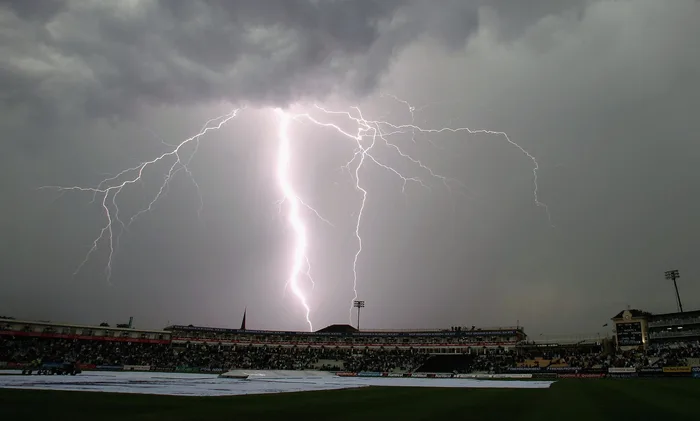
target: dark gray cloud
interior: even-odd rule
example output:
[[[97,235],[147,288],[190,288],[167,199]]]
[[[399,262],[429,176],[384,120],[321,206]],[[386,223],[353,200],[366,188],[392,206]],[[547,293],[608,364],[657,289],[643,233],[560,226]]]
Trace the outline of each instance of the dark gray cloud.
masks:
[[[54,16],[65,8],[67,4],[67,0],[35,0],[31,1],[13,0],[0,0],[0,6],[11,11],[23,20],[44,22]]]
[[[373,91],[392,59],[408,44],[422,35],[435,36],[451,48],[459,48],[478,27],[478,13],[484,2],[450,0],[430,2],[392,0],[359,2],[346,0],[174,1],[146,1],[128,2],[5,2],[5,34],[11,42],[3,48],[2,85],[18,87],[5,95],[14,100],[20,97],[39,105],[49,102],[65,109],[67,104],[83,108],[94,115],[125,114],[134,111],[134,105],[145,102],[150,104],[210,101],[214,99],[259,103],[280,103],[306,98],[322,98],[335,91],[348,95],[362,95]],[[552,11],[547,2],[513,10],[505,3],[497,2],[492,5],[504,18],[504,33],[515,33]],[[573,2],[562,2],[553,11],[566,10]]]
[[[2,288],[0,311],[26,317],[87,322],[135,316],[139,324],[157,327],[169,321],[234,326],[246,305],[252,327],[304,329],[297,302],[280,290],[288,267],[289,232],[274,203],[279,197],[271,167],[276,127],[270,113],[252,110],[203,141],[191,167],[205,206],[198,218],[200,201],[191,179],[179,173],[162,201],[122,236],[110,287],[104,282],[105,243],[76,277],[71,276],[104,222],[104,213],[84,195],[35,191],[40,185],[95,185],[104,177],[167,150],[159,139],[172,143],[195,132],[204,121],[235,103],[278,105],[297,100],[318,100],[341,108],[360,103],[367,114],[409,122],[407,109],[375,94],[389,91],[418,105],[435,104],[416,112],[417,123],[433,126],[446,124],[503,130],[540,160],[540,199],[549,205],[556,228],[550,229],[544,211],[533,204],[531,161],[498,137],[442,135],[412,143],[409,136],[396,141],[438,172],[464,182],[466,190],[454,185],[452,194],[434,179],[429,191],[412,186],[402,195],[400,180],[373,166],[362,172],[370,193],[363,233],[365,241],[359,267],[359,291],[368,304],[363,316],[367,327],[430,327],[457,324],[524,324],[531,333],[593,333],[626,303],[653,311],[673,310],[673,291],[662,281],[664,269],[681,269],[681,289],[688,308],[699,307],[700,290],[691,281],[700,270],[692,253],[697,249],[697,147],[692,137],[700,128],[693,112],[700,107],[698,5],[696,1],[477,1],[352,2],[274,1],[229,2],[223,1],[85,1],[0,3],[0,130],[3,134],[0,169],[3,206],[0,210]],[[358,209],[358,194],[340,167],[352,153],[352,143],[299,122],[294,125],[296,185],[307,200],[336,225],[332,228],[310,217],[311,252],[316,288],[311,297],[316,325],[345,321],[351,290],[350,260],[355,251],[353,215]],[[125,219],[144,205],[160,185],[167,165],[149,172],[144,183],[125,192],[120,201]],[[412,175],[426,175],[383,148],[377,155]]]
[[[221,99],[236,101],[281,103],[303,97],[325,95],[345,83],[350,77],[352,63],[370,48],[380,35],[380,27],[402,3],[395,1],[350,2],[346,1],[263,1],[160,2],[152,1],[111,3],[95,2],[67,2],[62,10],[40,13],[41,7],[30,8],[22,3],[13,2],[10,8],[16,15],[6,17],[8,35],[25,41],[20,45],[7,46],[3,54],[4,70],[3,84],[33,87],[24,94],[45,101],[73,101],[94,114],[126,113],[140,102],[154,103],[193,102]],[[365,91],[373,87],[350,82],[350,89]],[[358,75],[356,80],[374,84],[377,78]],[[371,68],[382,71],[387,59]]]

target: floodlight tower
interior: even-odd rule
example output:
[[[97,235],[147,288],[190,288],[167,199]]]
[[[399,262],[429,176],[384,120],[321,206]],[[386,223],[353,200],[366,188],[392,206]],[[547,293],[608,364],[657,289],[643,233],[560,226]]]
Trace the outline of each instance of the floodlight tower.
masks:
[[[357,308],[357,329],[359,332],[360,328],[360,310],[365,307],[365,301],[363,300],[356,300],[354,301],[353,302],[353,307]]]
[[[678,310],[682,313],[683,309],[682,304],[677,285],[676,279],[680,278],[678,270],[671,270],[665,272],[665,279],[674,281],[673,282],[676,294]]]

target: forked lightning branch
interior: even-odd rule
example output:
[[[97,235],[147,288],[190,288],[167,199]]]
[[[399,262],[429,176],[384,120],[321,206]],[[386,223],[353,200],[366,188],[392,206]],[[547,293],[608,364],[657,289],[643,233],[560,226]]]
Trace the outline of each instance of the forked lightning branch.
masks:
[[[365,186],[370,185],[363,177],[362,169],[369,165],[374,165],[384,170],[388,175],[400,179],[404,189],[409,182],[426,187],[422,179],[426,177],[436,178],[448,187],[450,182],[458,182],[435,172],[420,160],[403,151],[395,139],[402,135],[411,135],[411,141],[416,142],[415,134],[435,135],[462,132],[466,135],[480,133],[498,136],[520,150],[533,164],[534,204],[543,208],[551,225],[549,210],[538,198],[537,172],[539,166],[536,158],[515,142],[504,132],[485,130],[474,130],[464,127],[423,128],[413,124],[414,107],[404,101],[398,100],[408,107],[411,117],[411,124],[396,124],[392,122],[367,118],[357,106],[343,111],[333,111],[317,105],[310,107],[307,113],[294,114],[278,109],[271,109],[278,122],[278,144],[277,157],[270,157],[275,163],[277,184],[282,196],[281,205],[294,236],[290,251],[292,262],[284,287],[289,287],[304,312],[309,329],[313,330],[309,300],[302,282],[314,283],[310,275],[311,262],[307,254],[308,245],[313,240],[305,222],[303,208],[310,210],[317,217],[323,219],[320,214],[298,195],[292,181],[290,170],[294,157],[294,141],[289,134],[289,125],[303,121],[316,125],[320,131],[333,131],[354,144],[354,152],[344,166],[353,174],[354,186],[358,193],[358,205],[355,223],[357,246],[354,256],[349,256],[348,270],[352,270],[353,297],[349,300],[349,311],[353,308],[352,304],[358,297],[358,287],[361,283],[357,274],[362,252],[362,220],[369,193]],[[125,231],[138,217],[150,211],[166,190],[169,183],[177,173],[183,171],[192,178],[189,164],[195,155],[201,139],[209,132],[220,129],[235,118],[239,118],[246,109],[236,109],[228,113],[207,121],[201,131],[173,146],[170,151],[122,171],[112,177],[104,179],[96,187],[72,186],[48,186],[42,187],[64,192],[75,191],[91,193],[94,201],[99,201],[104,212],[105,224],[92,243],[90,249],[75,271],[76,275],[100,246],[108,247],[108,255],[105,268],[107,281],[111,281],[113,259],[116,251],[118,235]],[[126,221],[121,218],[119,212],[119,196],[126,189],[146,180],[146,170],[160,162],[168,162],[170,166],[158,191],[143,208]],[[375,153],[375,147],[380,144],[387,147],[400,157],[414,166],[416,174],[406,174],[392,166]],[[356,127],[354,131],[346,131],[330,120],[343,118]],[[194,142],[194,152],[185,159],[181,154],[184,146]]]

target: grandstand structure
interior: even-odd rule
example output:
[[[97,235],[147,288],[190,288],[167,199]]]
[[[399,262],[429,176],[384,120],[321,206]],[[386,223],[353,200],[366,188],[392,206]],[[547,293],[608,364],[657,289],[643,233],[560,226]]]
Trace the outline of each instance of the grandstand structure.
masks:
[[[627,309],[613,317],[616,335],[613,339],[589,338],[556,342],[529,340],[521,326],[496,328],[454,327],[446,329],[382,330],[360,331],[349,325],[332,325],[315,332],[275,331],[246,329],[244,324],[238,329],[173,324],[161,330],[149,330],[130,327],[91,326],[0,318],[0,369],[32,367],[39,361],[72,361],[82,370],[107,370],[222,373],[232,369],[255,370],[317,370],[341,372],[404,375],[427,373],[536,374],[540,376],[560,376],[700,375],[700,312],[674,313],[655,315],[639,310]]]
[[[650,341],[663,342],[668,342],[680,340],[696,340],[700,339],[700,311],[693,311],[689,312],[660,314],[651,316],[648,321],[649,337]]]
[[[116,327],[83,325],[9,319],[0,318],[0,336],[26,337],[56,339],[70,339],[121,342],[127,342],[161,344],[169,344],[171,339],[170,332],[162,330],[151,330]]]
[[[600,346],[604,340],[590,337],[575,337],[546,340],[530,341],[521,326],[479,328],[475,327],[452,327],[447,329],[359,330],[349,325],[332,325],[314,332],[255,330],[246,329],[244,324],[238,329],[185,325],[172,325],[160,330],[70,324],[0,318],[0,336],[68,339],[163,344],[214,344],[224,346],[267,346],[324,348],[410,349],[429,354],[459,354],[481,352],[485,349],[498,348],[506,349],[517,348],[523,349],[574,346]],[[646,348],[655,344],[665,344],[700,340],[700,310],[687,312],[656,314],[636,309],[625,309],[610,319],[614,322],[614,347],[623,351]]]
[[[175,325],[164,328],[170,334],[172,343],[214,343],[226,346],[236,345],[298,347],[365,348],[369,349],[382,348],[396,348],[400,349],[411,348],[420,352],[434,354],[452,354],[477,352],[486,348],[510,348],[525,340],[526,336],[522,328],[491,328],[487,330],[474,328],[469,330],[447,329],[438,329],[391,331],[359,331],[349,325],[332,325],[315,332],[271,331],[214,328],[208,327]]]
[[[173,325],[161,330],[149,330],[129,328],[79,325],[10,319],[0,319],[0,336],[90,340],[102,341],[167,344],[214,344],[224,346],[253,346],[359,348],[412,348],[420,352],[435,354],[476,352],[485,348],[510,348],[525,340],[526,336],[522,327],[455,329],[389,330],[359,331],[349,325],[332,325],[315,332],[276,331],[220,328],[212,327]]]
[[[622,350],[627,350],[639,348],[647,348],[654,345],[659,345],[700,340],[700,310],[687,312],[656,314],[636,309],[628,309],[620,312],[611,319],[615,326],[615,336],[616,346]]]
[[[233,369],[286,370],[369,371],[408,373],[418,370],[427,360],[441,356],[460,356],[470,368],[474,359],[514,349],[527,338],[522,327],[426,329],[391,331],[360,331],[349,325],[332,325],[315,332],[275,331],[245,329],[245,323],[238,329],[175,325],[159,330],[150,330],[120,327],[76,325],[8,319],[0,319],[0,367],[18,368],[31,367],[41,360],[75,361],[81,370],[120,370],[198,372],[222,372]]]

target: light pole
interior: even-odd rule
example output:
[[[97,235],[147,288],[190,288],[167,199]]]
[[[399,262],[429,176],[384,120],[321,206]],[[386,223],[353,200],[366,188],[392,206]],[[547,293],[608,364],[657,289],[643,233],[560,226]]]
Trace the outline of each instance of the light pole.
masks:
[[[678,310],[682,313],[683,309],[682,304],[677,285],[676,279],[680,278],[679,272],[680,271],[676,270],[665,271],[665,279],[674,281],[673,282],[676,294]]]
[[[363,300],[356,300],[354,301],[353,302],[353,307],[357,308],[357,329],[359,332],[360,328],[360,310],[365,307],[365,301]]]

